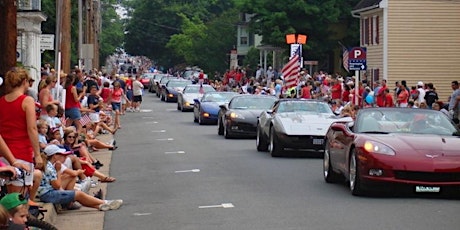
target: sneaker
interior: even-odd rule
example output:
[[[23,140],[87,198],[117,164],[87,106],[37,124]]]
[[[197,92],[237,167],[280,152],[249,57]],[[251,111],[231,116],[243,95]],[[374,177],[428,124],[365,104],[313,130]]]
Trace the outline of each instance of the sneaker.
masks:
[[[109,200],[107,201],[109,206],[110,206],[111,211],[112,210],[115,210],[119,208],[123,203],[123,200],[119,199],[117,200]]]
[[[107,204],[107,200],[106,202],[105,200],[103,204],[100,204],[98,209],[101,211],[107,211],[111,209],[108,203]]]
[[[83,206],[77,202],[73,202],[73,203],[65,208],[68,210],[77,210],[81,208]]]

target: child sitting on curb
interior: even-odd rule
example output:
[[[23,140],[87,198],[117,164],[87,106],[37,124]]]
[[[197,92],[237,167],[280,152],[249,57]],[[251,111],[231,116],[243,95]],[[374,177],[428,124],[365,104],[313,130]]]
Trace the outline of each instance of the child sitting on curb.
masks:
[[[44,152],[47,154],[41,157],[44,159],[43,177],[38,192],[41,201],[56,204],[62,204],[67,205],[77,201],[83,206],[97,209],[101,211],[105,211],[118,209],[122,204],[124,200],[102,200],[89,195],[81,191],[69,190],[63,190],[61,182],[61,176],[52,165],[59,161],[56,154],[61,154],[67,151],[55,145],[50,145],[45,148]]]

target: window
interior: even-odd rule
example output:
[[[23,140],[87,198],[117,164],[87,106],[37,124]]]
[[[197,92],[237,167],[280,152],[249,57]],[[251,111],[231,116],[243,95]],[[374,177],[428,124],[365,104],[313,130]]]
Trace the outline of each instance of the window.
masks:
[[[240,44],[243,45],[248,45],[248,37],[240,37]]]
[[[380,37],[379,30],[379,16],[376,15],[371,18],[367,18],[367,17],[361,20],[361,44],[362,46],[369,45],[378,45],[379,43],[379,35]]]
[[[379,17],[377,16],[373,16],[372,21],[372,39],[371,44],[375,45],[379,44],[379,20],[378,22]]]

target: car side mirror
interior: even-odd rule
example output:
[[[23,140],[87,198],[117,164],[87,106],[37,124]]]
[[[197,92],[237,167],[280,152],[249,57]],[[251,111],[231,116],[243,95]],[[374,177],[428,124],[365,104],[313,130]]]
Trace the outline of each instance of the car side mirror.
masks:
[[[267,110],[266,113],[271,115],[275,112],[273,110]]]
[[[195,103],[199,103],[201,101],[197,98],[195,98],[194,101]]]
[[[223,104],[218,106],[221,107],[219,108],[226,110],[228,110],[228,105],[227,104]]]

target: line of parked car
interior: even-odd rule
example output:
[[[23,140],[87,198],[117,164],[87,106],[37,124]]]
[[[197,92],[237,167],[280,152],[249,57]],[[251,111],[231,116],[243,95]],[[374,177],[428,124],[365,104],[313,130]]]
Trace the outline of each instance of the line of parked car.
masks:
[[[244,137],[255,137],[257,151],[268,151],[272,157],[283,157],[292,150],[307,150],[323,153],[323,176],[326,183],[341,183],[346,182],[353,195],[365,195],[372,191],[392,191],[395,187],[415,193],[450,194],[460,196],[460,129],[441,112],[427,109],[393,108],[370,108],[360,109],[355,118],[337,116],[331,109],[327,102],[315,100],[293,99],[281,99],[265,95],[243,95],[232,92],[216,92],[211,86],[194,84],[189,80],[173,78],[169,76],[164,76],[156,82],[158,86],[149,91],[156,92],[163,101],[170,102],[177,102],[177,109],[183,112],[193,111],[193,120],[201,125],[206,124],[217,125],[217,135],[223,135],[226,139]]]

